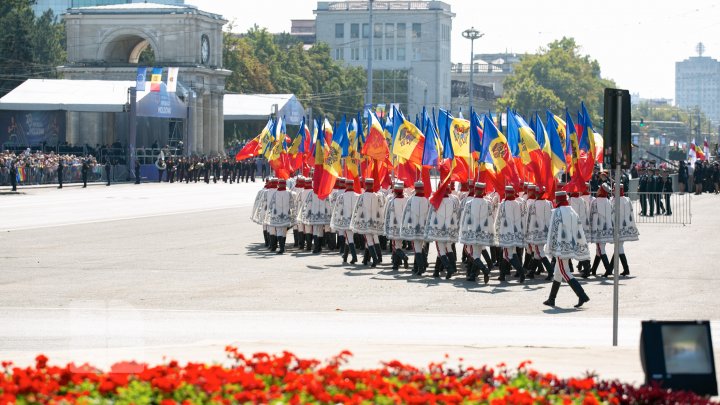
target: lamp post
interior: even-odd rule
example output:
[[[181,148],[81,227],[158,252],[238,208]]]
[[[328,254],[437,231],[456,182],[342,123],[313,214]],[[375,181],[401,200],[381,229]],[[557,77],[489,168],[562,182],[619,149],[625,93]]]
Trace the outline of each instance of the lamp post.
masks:
[[[374,33],[373,20],[373,4],[374,0],[368,0],[369,18],[369,37],[368,50],[367,73],[367,86],[366,101],[365,103],[367,108],[371,108],[372,103],[373,91],[373,59],[374,55],[373,42]]]
[[[472,27],[462,32],[462,36],[467,39],[471,39],[471,56],[470,60],[469,93],[469,102],[470,112],[473,108],[473,93],[474,89],[473,78],[473,73],[474,45],[474,40],[477,39],[485,35]]]

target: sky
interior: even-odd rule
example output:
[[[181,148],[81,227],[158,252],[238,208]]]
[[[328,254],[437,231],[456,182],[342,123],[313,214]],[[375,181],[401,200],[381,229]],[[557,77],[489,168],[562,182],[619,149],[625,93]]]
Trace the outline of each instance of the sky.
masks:
[[[498,2],[484,2],[480,0],[447,0],[455,14],[452,30],[452,63],[468,62],[470,58],[470,41],[461,37],[462,30],[473,27],[484,33],[483,37],[475,42],[475,53],[494,53],[499,52],[534,53],[551,42],[564,36],[573,37],[581,47],[581,53],[599,61],[602,77],[614,80],[619,88],[624,88],[645,98],[675,98],[675,62],[697,55],[695,48],[700,41],[705,45],[705,55],[720,60],[720,2],[709,0],[660,1],[640,0],[606,0],[589,2],[580,0],[505,0]],[[232,0],[185,0],[203,10],[220,14],[233,23],[235,32],[243,32],[256,24],[273,32],[290,32],[290,19],[311,19],[318,2],[309,0],[263,0],[258,3]]]

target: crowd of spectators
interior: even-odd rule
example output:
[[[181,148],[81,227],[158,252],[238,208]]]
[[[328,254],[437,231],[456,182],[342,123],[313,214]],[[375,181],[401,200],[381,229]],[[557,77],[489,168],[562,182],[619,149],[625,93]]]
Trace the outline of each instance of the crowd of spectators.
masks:
[[[0,152],[0,185],[8,187],[12,183],[11,175],[15,175],[18,185],[34,185],[58,183],[58,168],[61,162],[64,167],[63,174],[63,182],[81,182],[81,170],[83,162],[87,161],[91,170],[88,181],[100,181],[102,177],[102,168],[98,165],[95,157],[91,155],[87,157],[70,154],[58,154],[54,152],[46,153],[39,151],[32,152],[29,148],[20,153],[12,152],[7,150]]]

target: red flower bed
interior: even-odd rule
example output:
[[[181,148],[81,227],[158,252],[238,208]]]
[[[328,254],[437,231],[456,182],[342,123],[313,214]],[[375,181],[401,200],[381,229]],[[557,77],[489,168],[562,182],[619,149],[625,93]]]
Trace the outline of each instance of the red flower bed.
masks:
[[[182,366],[174,361],[154,367],[136,363],[118,363],[107,374],[88,365],[76,366],[72,364],[61,367],[48,365],[48,359],[44,355],[37,356],[35,367],[19,368],[8,362],[2,362],[3,371],[0,375],[0,405],[42,403],[54,404],[73,403],[161,404],[256,403],[298,404],[302,403],[385,404],[534,404],[704,404],[712,402],[689,392],[673,392],[654,386],[637,387],[615,381],[602,381],[593,376],[579,378],[561,379],[552,374],[537,372],[527,367],[529,362],[522,363],[513,371],[500,364],[497,368],[473,367],[446,368],[443,363],[432,363],[424,370],[392,360],[378,369],[356,370],[343,367],[351,353],[345,351],[325,362],[312,359],[302,359],[288,352],[277,355],[259,353],[246,357],[230,346],[226,350],[232,362],[231,367],[193,363]]]

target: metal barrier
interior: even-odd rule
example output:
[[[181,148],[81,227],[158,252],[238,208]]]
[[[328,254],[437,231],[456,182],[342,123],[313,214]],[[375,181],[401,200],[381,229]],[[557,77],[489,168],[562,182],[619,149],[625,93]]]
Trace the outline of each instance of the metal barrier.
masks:
[[[651,193],[647,192],[639,193],[634,192],[627,195],[632,201],[635,217],[635,222],[640,223],[690,225],[692,217],[691,206],[692,197],[691,193],[659,193],[655,192]]]

